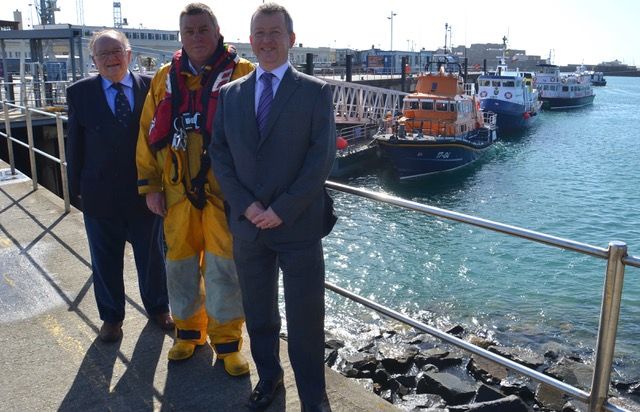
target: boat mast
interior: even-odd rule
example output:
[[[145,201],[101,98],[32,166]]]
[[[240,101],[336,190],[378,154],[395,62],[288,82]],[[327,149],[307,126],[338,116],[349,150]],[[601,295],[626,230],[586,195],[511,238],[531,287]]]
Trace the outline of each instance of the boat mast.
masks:
[[[444,50],[444,54],[448,53],[447,52],[447,40],[448,26],[449,28],[448,23],[445,23],[445,35]]]

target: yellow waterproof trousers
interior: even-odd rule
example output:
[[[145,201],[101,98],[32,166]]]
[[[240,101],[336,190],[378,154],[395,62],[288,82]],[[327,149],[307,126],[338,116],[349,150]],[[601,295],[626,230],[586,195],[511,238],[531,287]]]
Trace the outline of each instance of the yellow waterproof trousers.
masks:
[[[227,226],[222,201],[216,197],[208,195],[205,207],[200,211],[186,198],[169,207],[164,222],[165,237],[167,244],[167,281],[169,301],[177,328],[177,339],[199,344],[205,344],[207,333],[218,355],[239,351],[242,343],[242,327],[244,319],[240,289],[236,271],[232,256],[232,238]]]

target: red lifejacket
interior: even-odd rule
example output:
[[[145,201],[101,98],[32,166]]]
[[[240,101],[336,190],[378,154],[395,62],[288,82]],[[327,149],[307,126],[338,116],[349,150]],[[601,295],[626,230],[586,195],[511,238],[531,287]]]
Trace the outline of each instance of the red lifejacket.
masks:
[[[183,115],[190,119],[198,120],[193,124],[187,124],[203,136],[203,141],[205,149],[211,137],[213,121],[215,115],[220,88],[230,80],[237,61],[237,53],[229,51],[227,46],[222,45],[222,39],[217,50],[202,70],[201,88],[192,91],[187,87],[186,78],[188,74],[192,73],[186,53],[183,48],[174,54],[167,78],[165,95],[156,109],[149,131],[148,141],[152,149],[159,150],[171,143],[174,133],[183,127]]]

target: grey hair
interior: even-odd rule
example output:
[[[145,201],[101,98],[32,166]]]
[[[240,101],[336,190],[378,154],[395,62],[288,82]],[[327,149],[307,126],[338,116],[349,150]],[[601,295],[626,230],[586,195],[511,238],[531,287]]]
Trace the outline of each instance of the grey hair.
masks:
[[[180,25],[183,17],[187,15],[191,16],[198,15],[207,15],[212,22],[215,29],[218,30],[219,26],[215,15],[210,7],[203,3],[194,2],[187,5],[181,12],[179,17],[179,21]]]
[[[95,56],[95,52],[94,48],[96,43],[101,37],[113,35],[124,46],[125,50],[132,50],[128,38],[122,32],[112,29],[107,29],[100,31],[94,32],[90,40],[89,45],[89,49],[92,56]]]
[[[284,16],[286,28],[289,35],[293,33],[293,22],[291,17],[286,8],[276,3],[271,2],[264,4],[260,5],[254,13],[251,18],[251,29],[253,29],[253,22],[255,18],[258,14],[265,14],[270,15],[280,13]]]

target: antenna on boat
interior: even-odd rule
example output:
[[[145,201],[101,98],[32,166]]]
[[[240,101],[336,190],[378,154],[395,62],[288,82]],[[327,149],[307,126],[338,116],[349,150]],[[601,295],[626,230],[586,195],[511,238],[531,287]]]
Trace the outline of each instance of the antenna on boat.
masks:
[[[447,38],[448,30],[449,26],[448,23],[445,23],[445,35],[444,50],[444,54],[448,53],[447,52]]]

